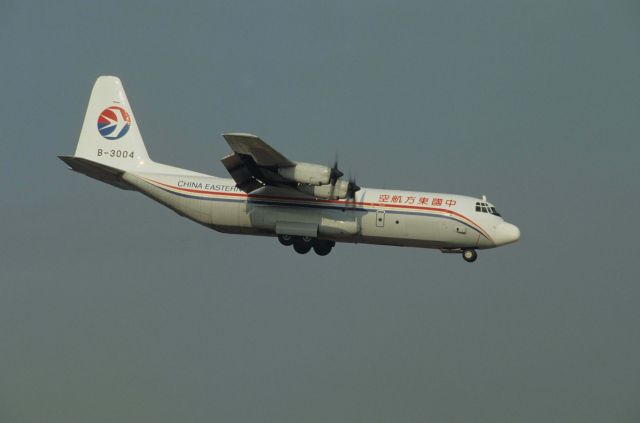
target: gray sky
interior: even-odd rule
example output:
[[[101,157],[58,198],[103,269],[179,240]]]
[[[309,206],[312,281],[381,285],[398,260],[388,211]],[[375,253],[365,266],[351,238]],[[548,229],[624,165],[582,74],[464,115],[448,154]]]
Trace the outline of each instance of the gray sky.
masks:
[[[0,420],[10,422],[248,422],[416,422],[433,421],[464,422],[628,422],[640,420],[640,283],[636,257],[640,136],[640,4],[636,1],[406,1],[213,2],[43,1],[0,1],[0,139],[1,211],[0,234]],[[100,74],[116,74],[122,78],[153,160],[224,176],[219,159],[229,152],[219,133],[233,131],[255,132],[293,159],[329,163],[338,150],[345,169],[357,173],[359,185],[479,195],[484,194],[524,233],[518,245],[480,253],[474,265],[438,251],[340,244],[329,257],[300,256],[271,239],[222,235],[187,221],[139,194],[122,191],[68,171],[55,155],[73,153],[93,81]]]

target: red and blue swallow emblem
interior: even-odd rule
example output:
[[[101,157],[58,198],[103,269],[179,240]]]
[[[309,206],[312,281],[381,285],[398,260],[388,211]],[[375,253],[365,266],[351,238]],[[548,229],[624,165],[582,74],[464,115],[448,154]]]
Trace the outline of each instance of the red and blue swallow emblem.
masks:
[[[105,139],[112,140],[116,140],[123,137],[129,131],[131,124],[131,117],[125,109],[119,106],[112,106],[103,110],[98,118],[97,125],[98,130]]]

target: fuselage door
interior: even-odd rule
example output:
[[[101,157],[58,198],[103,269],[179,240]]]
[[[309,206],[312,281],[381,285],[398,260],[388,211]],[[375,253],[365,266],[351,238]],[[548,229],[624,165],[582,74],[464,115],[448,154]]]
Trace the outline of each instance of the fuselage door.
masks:
[[[376,226],[379,227],[384,227],[385,217],[385,210],[377,210],[376,213]]]

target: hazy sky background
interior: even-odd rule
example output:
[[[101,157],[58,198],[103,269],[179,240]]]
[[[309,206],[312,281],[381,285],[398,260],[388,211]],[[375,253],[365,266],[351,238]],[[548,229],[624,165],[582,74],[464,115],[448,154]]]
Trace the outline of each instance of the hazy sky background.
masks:
[[[640,273],[638,265],[640,98],[640,3],[636,1],[447,1],[90,2],[1,0],[0,5],[0,178],[0,421],[5,422],[420,422],[637,422],[640,418]],[[481,253],[474,264],[431,250],[339,244],[328,257],[299,256],[273,239],[223,235],[194,224],[141,195],[117,189],[69,171],[55,156],[73,154],[93,81],[100,74],[117,74],[123,81],[150,154],[154,160],[225,177],[220,159],[230,151],[219,133],[230,131],[254,132],[292,159],[329,163],[338,150],[343,168],[357,173],[359,185],[487,196],[524,233],[519,244]]]

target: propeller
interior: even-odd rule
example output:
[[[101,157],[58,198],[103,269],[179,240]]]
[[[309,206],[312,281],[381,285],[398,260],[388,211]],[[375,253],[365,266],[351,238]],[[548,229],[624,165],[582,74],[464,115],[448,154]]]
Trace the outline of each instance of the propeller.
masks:
[[[330,172],[330,178],[331,190],[330,197],[334,199],[334,193],[335,187],[338,181],[344,174],[338,167],[338,155],[336,152],[333,165]],[[356,177],[350,175],[348,182],[347,187],[345,198],[345,206],[351,201],[355,201],[355,193],[361,189],[356,183]]]
[[[330,178],[331,190],[330,197],[333,198],[334,196],[334,192],[336,184],[339,178],[343,176],[344,174],[343,172],[338,169],[338,156],[337,152],[336,152],[333,166],[331,167],[330,174]]]
[[[356,184],[356,180],[355,176],[349,178],[346,195],[345,198],[345,205],[349,203],[350,199],[351,200],[355,202],[355,193],[361,189],[361,187]]]
[[[337,153],[336,153],[333,166],[331,167],[330,176],[330,184],[334,186],[335,186],[336,183],[338,179],[344,175],[344,173],[339,170],[338,167],[338,157]]]

